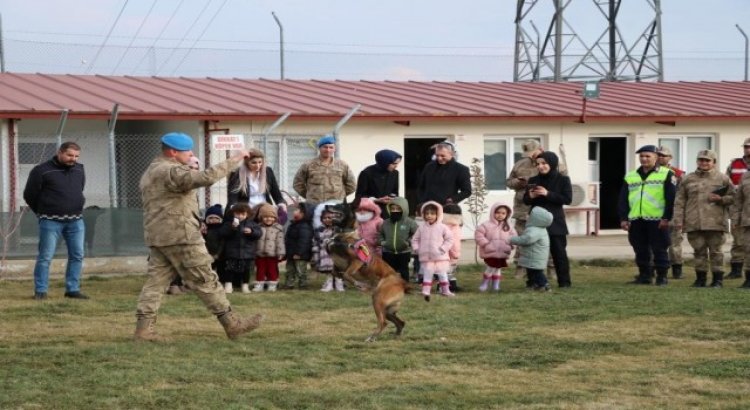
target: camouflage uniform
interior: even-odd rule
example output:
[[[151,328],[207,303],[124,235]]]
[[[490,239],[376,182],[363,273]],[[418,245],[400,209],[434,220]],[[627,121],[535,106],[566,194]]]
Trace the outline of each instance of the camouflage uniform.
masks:
[[[745,173],[743,176],[737,189],[734,206],[732,208],[732,226],[740,228],[734,230],[742,232],[742,236],[745,246],[745,255],[750,255],[750,226],[750,173]],[[745,269],[745,282],[741,287],[750,287],[750,269]],[[750,266],[749,261],[746,261],[745,266]]]
[[[682,226],[682,231],[687,233],[689,243],[694,248],[695,267],[696,273],[700,272],[704,273],[708,272],[708,259],[710,259],[710,270],[716,275],[723,275],[723,254],[721,248],[725,240],[725,234],[728,230],[727,222],[729,215],[729,209],[734,201],[735,190],[729,178],[715,169],[708,171],[697,170],[684,177],[679,186],[675,202],[673,220],[675,224]],[[722,195],[721,202],[709,202],[708,195],[723,187],[728,187],[726,194]]]
[[[354,192],[356,187],[356,183],[352,172],[349,166],[344,161],[337,159],[333,159],[331,164],[326,164],[318,158],[316,158],[301,165],[294,177],[293,184],[293,188],[308,202],[321,203],[330,200],[342,200],[348,195]]]
[[[670,223],[670,239],[671,243],[668,249],[669,260],[674,270],[674,265],[683,265],[683,254],[682,245],[684,238],[683,234],[684,230],[679,230],[674,228],[675,220],[673,219]],[[686,172],[670,165],[668,166],[673,172],[676,178],[676,184],[679,189],[680,184],[685,173]]]
[[[738,265],[740,270],[746,254],[744,247],[743,234],[743,229],[736,230],[732,229],[731,233],[733,241],[730,253],[731,256],[730,263]],[[726,175],[731,177],[732,173],[732,168],[731,163],[735,160],[732,160],[727,168]],[[745,163],[747,168],[750,169],[750,157],[742,157]],[[739,189],[739,184],[734,187]]]
[[[207,251],[200,229],[198,199],[194,192],[196,188],[207,187],[224,177],[239,166],[239,162],[230,159],[200,172],[195,171],[173,159],[161,156],[153,160],[139,181],[143,202],[145,243],[150,249],[148,268],[149,276],[139,296],[136,316],[140,319],[155,319],[165,289],[176,275],[180,276],[212,313],[219,316],[231,310],[229,303],[215,273],[211,268],[213,258]]]

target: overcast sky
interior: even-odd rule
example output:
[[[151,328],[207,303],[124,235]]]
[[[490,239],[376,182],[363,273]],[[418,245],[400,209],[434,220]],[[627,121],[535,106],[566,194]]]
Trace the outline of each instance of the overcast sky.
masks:
[[[472,81],[513,81],[513,59],[515,0],[157,0],[0,0],[6,71],[91,74],[166,75],[265,78],[279,77],[279,30],[270,12],[275,11],[284,26],[286,53],[285,70],[287,78]],[[743,80],[744,71],[744,39],[734,25],[739,24],[750,34],[750,0],[662,0],[662,13],[665,80]],[[573,0],[566,18],[587,45],[607,26],[591,0]],[[620,28],[629,43],[637,39],[654,13],[648,10],[648,0],[624,0]],[[539,2],[535,7],[537,27],[545,31],[552,0]],[[576,42],[570,49],[584,49]]]

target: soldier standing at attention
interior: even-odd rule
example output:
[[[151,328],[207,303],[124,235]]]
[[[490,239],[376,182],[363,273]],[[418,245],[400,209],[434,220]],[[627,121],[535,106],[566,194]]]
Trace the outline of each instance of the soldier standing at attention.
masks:
[[[210,186],[237,168],[249,153],[244,150],[223,162],[202,171],[192,170],[188,165],[192,156],[193,140],[187,134],[172,132],[161,137],[162,154],[152,161],[140,180],[140,188],[143,202],[145,243],[150,249],[148,268],[148,278],[141,291],[137,306],[137,323],[134,337],[136,341],[158,341],[154,326],[164,290],[174,277],[178,274],[218,319],[229,338],[233,339],[260,326],[262,315],[255,315],[249,318],[242,319],[233,311],[215,272],[210,268],[214,258],[207,251],[200,231],[199,208],[195,189]]]
[[[670,236],[671,244],[668,250],[669,257],[672,269],[672,277],[675,279],[682,279],[682,274],[683,256],[682,252],[683,232],[679,229],[674,228],[674,218],[670,225]],[[670,164],[673,158],[671,150],[668,147],[660,146],[657,151],[658,162],[660,166],[668,167],[675,174],[678,190],[682,178],[686,172]]]
[[[721,248],[725,240],[725,234],[728,230],[729,207],[734,203],[735,190],[729,178],[715,169],[717,154],[710,150],[701,150],[697,156],[697,171],[688,174],[679,185],[675,205],[673,222],[675,230],[687,232],[689,242],[694,251],[696,279],[692,287],[705,287],[710,258],[710,268],[713,275],[710,287],[722,288],[723,276],[723,253]]]
[[[730,252],[731,256],[730,262],[731,270],[726,279],[734,279],[742,277],[743,262],[745,257],[742,228],[737,230],[733,229],[731,231],[733,242]],[[750,167],[750,138],[745,138],[743,145],[743,156],[740,158],[736,158],[731,161],[726,173],[730,178],[735,188],[739,187],[742,177]]]
[[[618,211],[622,229],[628,232],[628,239],[635,252],[635,258],[639,273],[638,277],[632,284],[651,284],[652,259],[657,272],[656,285],[667,286],[667,272],[669,268],[668,248],[670,244],[669,229],[669,222],[672,218],[676,189],[674,173],[670,170],[657,164],[657,147],[653,145],[645,145],[638,150],[640,167],[626,174],[624,178],[624,184],[619,196]]]

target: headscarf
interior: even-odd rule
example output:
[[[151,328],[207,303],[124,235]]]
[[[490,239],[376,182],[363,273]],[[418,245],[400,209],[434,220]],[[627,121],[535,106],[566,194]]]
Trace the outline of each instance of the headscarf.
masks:
[[[402,159],[402,155],[395,151],[387,149],[378,151],[375,155],[376,164],[380,170],[386,171],[390,165],[398,159]]]

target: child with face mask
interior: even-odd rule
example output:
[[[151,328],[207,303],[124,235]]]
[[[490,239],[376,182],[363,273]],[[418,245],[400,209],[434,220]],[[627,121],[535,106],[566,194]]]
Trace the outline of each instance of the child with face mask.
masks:
[[[409,217],[409,206],[407,200],[402,197],[393,197],[386,207],[386,218],[383,222],[379,231],[378,241],[382,251],[382,258],[387,263],[407,282],[409,282],[409,264],[412,254],[411,239],[418,228],[417,222]]]

